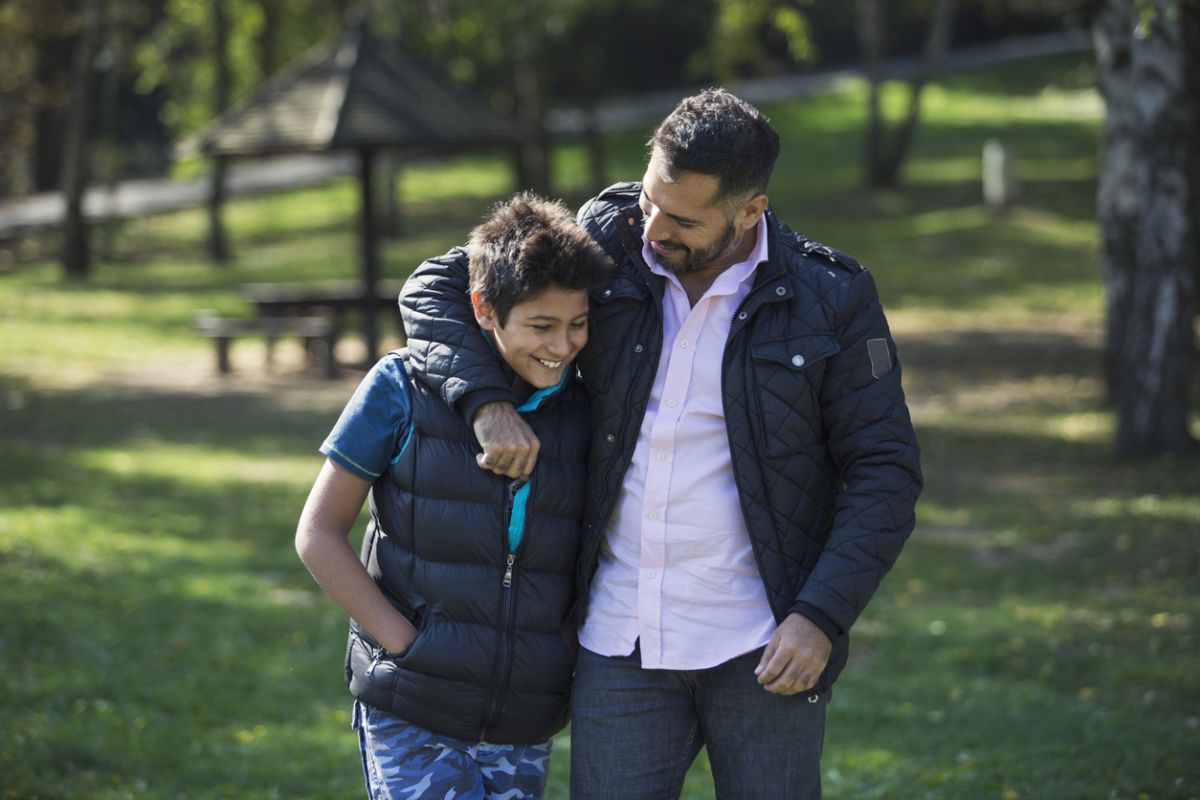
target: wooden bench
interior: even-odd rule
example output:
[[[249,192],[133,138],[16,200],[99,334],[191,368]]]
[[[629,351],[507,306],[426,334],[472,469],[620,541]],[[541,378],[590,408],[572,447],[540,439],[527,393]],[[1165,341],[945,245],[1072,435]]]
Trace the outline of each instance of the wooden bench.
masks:
[[[251,335],[263,335],[266,343],[266,362],[268,369],[273,366],[275,342],[281,337],[292,336],[302,340],[310,364],[321,367],[325,377],[336,377],[334,350],[336,335],[334,321],[324,316],[281,316],[261,317],[256,319],[223,317],[211,311],[200,311],[192,326],[201,335],[213,340],[216,345],[217,367],[222,376],[232,372],[230,357],[231,344],[235,338]]]

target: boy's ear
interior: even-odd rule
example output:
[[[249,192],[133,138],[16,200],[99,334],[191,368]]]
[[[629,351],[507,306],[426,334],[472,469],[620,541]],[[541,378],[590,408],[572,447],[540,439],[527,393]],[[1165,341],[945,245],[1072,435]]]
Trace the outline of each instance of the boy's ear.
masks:
[[[481,327],[489,331],[494,330],[497,325],[492,307],[487,302],[483,300],[480,291],[471,291],[470,297],[476,320]]]

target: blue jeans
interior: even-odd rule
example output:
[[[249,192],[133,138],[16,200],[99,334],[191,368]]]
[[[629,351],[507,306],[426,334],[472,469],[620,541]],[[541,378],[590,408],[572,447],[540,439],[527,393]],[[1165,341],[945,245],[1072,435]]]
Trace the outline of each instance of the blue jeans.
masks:
[[[718,800],[749,800],[753,798],[820,800],[820,767],[827,696],[782,696],[769,693],[758,684],[753,673],[763,650],[759,649],[709,669],[684,671],[642,669],[637,648],[630,657],[603,657],[581,648],[577,661],[572,700],[571,747],[571,800],[610,798],[660,800],[679,797],[685,776],[701,747],[706,745]]]

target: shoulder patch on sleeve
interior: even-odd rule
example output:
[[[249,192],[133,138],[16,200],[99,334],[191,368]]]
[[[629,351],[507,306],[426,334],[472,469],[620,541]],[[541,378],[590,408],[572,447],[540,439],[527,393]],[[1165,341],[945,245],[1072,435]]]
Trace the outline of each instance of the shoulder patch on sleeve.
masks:
[[[857,273],[866,270],[865,266],[859,263],[856,259],[841,251],[811,240],[806,239],[800,244],[805,254],[822,258],[832,263],[839,265],[853,273]]]
[[[872,370],[872,376],[876,379],[881,378],[892,370],[893,364],[889,347],[887,340],[882,338],[873,338],[866,341],[867,350]]]

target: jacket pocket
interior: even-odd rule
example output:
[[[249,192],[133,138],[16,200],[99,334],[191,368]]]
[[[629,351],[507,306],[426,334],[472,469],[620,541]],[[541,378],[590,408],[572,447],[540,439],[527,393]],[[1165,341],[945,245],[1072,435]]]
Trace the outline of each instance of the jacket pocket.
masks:
[[[820,391],[827,359],[839,353],[841,348],[835,338],[823,335],[809,335],[754,343],[750,346],[754,383],[751,392],[758,404],[762,435],[762,443],[768,456],[778,456],[806,450],[821,438]]]

